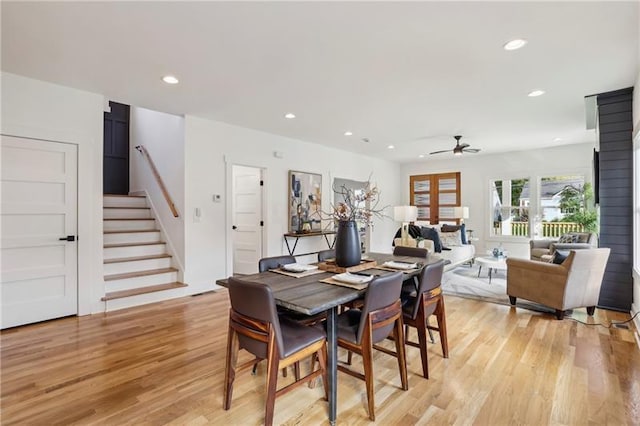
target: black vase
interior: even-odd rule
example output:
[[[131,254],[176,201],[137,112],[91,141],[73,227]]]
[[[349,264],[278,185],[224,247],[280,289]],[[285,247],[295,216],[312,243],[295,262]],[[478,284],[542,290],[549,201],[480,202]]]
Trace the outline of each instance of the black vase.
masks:
[[[358,265],[361,260],[361,249],[357,225],[355,221],[339,221],[336,237],[335,246],[335,260],[337,265],[341,267],[348,267]]]

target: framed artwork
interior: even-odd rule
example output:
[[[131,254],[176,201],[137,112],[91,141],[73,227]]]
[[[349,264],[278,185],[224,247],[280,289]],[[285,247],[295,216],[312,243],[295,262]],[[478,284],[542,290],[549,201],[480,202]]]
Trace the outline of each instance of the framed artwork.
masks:
[[[288,231],[294,233],[300,233],[321,231],[322,227],[321,219],[322,197],[322,174],[317,174],[290,170],[289,173],[288,189],[289,193],[289,207],[288,212],[289,222]]]

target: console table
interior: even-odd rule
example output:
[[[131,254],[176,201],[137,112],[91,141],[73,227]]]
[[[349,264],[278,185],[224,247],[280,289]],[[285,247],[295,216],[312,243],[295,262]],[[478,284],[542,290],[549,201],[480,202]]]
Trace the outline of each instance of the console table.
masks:
[[[337,231],[317,231],[319,232],[295,233],[285,233],[284,238],[287,248],[289,255],[296,256],[302,256],[316,254],[319,252],[311,252],[299,254],[294,254],[299,240],[300,238],[315,237],[323,236],[326,242],[329,249],[332,249],[335,243],[335,238],[331,242],[328,237],[330,235],[335,235]],[[290,246],[289,239],[295,239],[293,243],[293,247]]]

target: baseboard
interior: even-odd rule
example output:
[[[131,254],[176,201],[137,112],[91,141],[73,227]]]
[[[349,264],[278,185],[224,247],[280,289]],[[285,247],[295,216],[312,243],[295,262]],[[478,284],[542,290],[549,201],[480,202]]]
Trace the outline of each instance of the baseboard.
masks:
[[[640,350],[640,315],[638,315],[633,321],[633,322],[635,326],[635,332],[636,342]],[[632,317],[637,314],[640,310],[640,306],[636,306],[635,304],[632,304],[631,311],[630,313]]]

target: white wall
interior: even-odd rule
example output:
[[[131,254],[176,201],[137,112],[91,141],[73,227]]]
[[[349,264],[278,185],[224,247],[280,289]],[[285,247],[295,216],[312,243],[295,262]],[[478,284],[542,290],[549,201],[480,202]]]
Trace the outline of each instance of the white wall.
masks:
[[[146,191],[157,215],[156,218],[163,231],[164,236],[169,252],[173,255],[178,267],[183,271],[185,250],[184,237],[185,209],[184,197],[185,181],[184,156],[185,149],[184,140],[184,121],[183,117],[131,106],[130,116],[130,192]],[[178,219],[174,217],[155,178],[147,161],[134,147],[138,145],[143,145],[152,159],[180,215]]]
[[[2,93],[1,130],[3,134],[77,144],[78,148],[78,255],[79,315],[105,310],[100,299],[104,294],[102,259],[103,232],[102,213],[103,96],[2,72],[1,77]]]
[[[382,193],[382,205],[396,206],[400,199],[400,165],[391,162],[362,156],[335,149],[213,121],[187,116],[185,120],[185,169],[186,173],[185,206],[185,267],[187,272],[185,282],[193,286],[209,287],[217,279],[226,277],[231,270],[230,231],[231,223],[227,220],[231,210],[227,198],[230,192],[230,164],[237,164],[264,168],[266,172],[266,236],[267,244],[265,256],[287,254],[282,235],[287,231],[288,199],[287,192],[288,170],[296,170],[323,174],[323,208],[328,210],[331,199],[331,179],[337,177],[361,181],[366,180],[372,172],[372,180],[378,184]],[[371,251],[389,251],[392,238],[399,225],[390,219],[375,221],[371,244]],[[295,252],[326,246],[323,239],[315,241],[308,241]],[[193,223],[193,210],[200,207],[202,215],[200,222]],[[224,194],[223,202],[215,204],[212,200],[213,194]],[[284,159],[274,158],[273,151],[283,152]]]
[[[588,182],[592,181],[592,167],[593,145],[588,143],[549,148],[494,154],[478,155],[468,154],[458,157],[443,155],[425,161],[402,165],[401,178],[402,198],[404,203],[409,203],[409,177],[413,175],[461,171],[461,202],[463,206],[469,206],[470,218],[465,220],[468,229],[472,229],[474,237],[481,239],[475,243],[478,254],[482,254],[485,250],[497,246],[500,242],[512,257],[529,258],[528,238],[512,237],[490,237],[490,224],[491,210],[489,194],[490,180],[527,177],[531,179],[531,192],[532,196],[538,193],[538,183],[536,178],[561,174],[583,174]],[[538,201],[532,197],[531,205],[535,205]],[[530,218],[535,213],[530,212]]]

